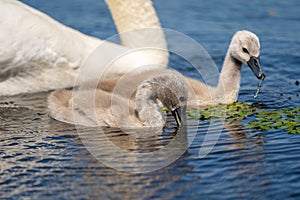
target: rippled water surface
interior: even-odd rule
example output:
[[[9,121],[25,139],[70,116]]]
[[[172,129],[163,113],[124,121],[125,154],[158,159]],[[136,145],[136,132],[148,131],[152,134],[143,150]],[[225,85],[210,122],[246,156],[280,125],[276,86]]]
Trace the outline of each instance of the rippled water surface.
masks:
[[[40,199],[191,199],[300,199],[300,135],[289,134],[284,130],[262,131],[244,128],[250,118],[225,124],[219,135],[219,125],[190,119],[187,130],[175,130],[171,125],[162,134],[146,138],[135,138],[130,135],[126,135],[116,129],[105,129],[103,134],[97,135],[95,130],[69,125],[52,120],[48,117],[46,100],[48,93],[0,98],[0,198],[17,199],[21,198]],[[299,106],[299,87],[294,83],[299,80],[300,68],[300,2],[296,0],[280,1],[221,1],[217,0],[209,1],[165,1],[155,0],[154,2],[163,26],[186,34],[205,47],[218,66],[221,66],[231,37],[237,30],[247,29],[257,33],[261,41],[261,61],[267,76],[263,84],[262,91],[255,101],[253,97],[258,82],[250,70],[244,66],[242,72],[242,81],[239,102],[261,103],[267,109],[275,109]],[[104,2],[96,0],[50,1],[38,1],[26,0],[25,2],[47,13],[56,19],[87,34],[106,39],[116,33],[108,10]],[[177,159],[166,167],[149,173],[130,173],[118,171],[106,166],[89,152],[98,152],[101,147],[93,146],[93,144],[107,139],[122,150],[132,152],[127,157],[107,147],[98,155],[126,171],[141,171],[166,161],[190,144],[189,148]],[[146,153],[158,151],[173,141],[172,151],[167,154],[157,154],[156,159],[145,157],[139,160],[134,153]],[[172,56],[170,65],[186,75],[193,76],[192,69],[175,56]],[[203,158],[199,157],[199,148],[210,147],[218,135],[218,140],[212,151]],[[90,140],[82,141],[83,136]],[[207,137],[209,129],[211,134]]]

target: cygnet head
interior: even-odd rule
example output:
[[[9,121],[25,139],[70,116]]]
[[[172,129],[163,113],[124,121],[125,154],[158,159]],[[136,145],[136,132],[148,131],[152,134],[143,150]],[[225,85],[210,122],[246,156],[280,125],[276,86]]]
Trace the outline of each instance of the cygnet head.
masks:
[[[186,108],[188,95],[188,89],[186,81],[182,75],[174,71],[170,71],[168,72],[156,75],[142,82],[139,86],[137,90],[136,97],[136,107],[138,114],[139,118],[148,126],[155,126],[162,127],[164,124],[163,116],[159,110],[159,105],[158,107],[157,100],[158,100],[166,107],[171,111],[175,119],[178,126],[182,125],[186,112]]]
[[[233,37],[229,48],[231,56],[242,63],[248,65],[253,72],[256,76],[259,79],[263,80],[265,77],[265,75],[261,66],[260,61],[260,44],[259,39],[254,33],[244,30],[242,31],[238,31]]]

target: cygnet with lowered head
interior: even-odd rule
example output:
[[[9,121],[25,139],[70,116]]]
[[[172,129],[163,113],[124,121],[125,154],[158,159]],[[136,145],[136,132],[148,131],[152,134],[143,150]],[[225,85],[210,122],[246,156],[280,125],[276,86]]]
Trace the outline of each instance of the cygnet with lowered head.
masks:
[[[219,80],[217,87],[211,87],[204,84],[194,79],[188,78],[187,79],[193,89],[193,91],[195,94],[195,99],[189,99],[195,101],[200,105],[206,105],[223,103],[226,104],[232,103],[237,101],[240,84],[241,70],[242,64],[248,65],[258,79],[264,80],[266,74],[264,73],[260,63],[260,45],[259,38],[253,33],[249,31],[244,30],[236,32],[232,39],[224,61]]]
[[[98,87],[93,89],[88,86],[83,86],[78,90],[58,90],[51,93],[48,98],[48,108],[51,117],[57,120],[69,123],[90,126],[128,127],[150,127],[163,128],[166,122],[161,111],[160,103],[169,109],[174,117],[178,126],[181,126],[185,117],[188,94],[188,90],[186,81],[184,77],[176,71],[160,69],[153,71],[149,70],[135,74],[130,75],[125,78],[111,79],[106,79],[100,80]],[[141,78],[148,77],[145,79]]]

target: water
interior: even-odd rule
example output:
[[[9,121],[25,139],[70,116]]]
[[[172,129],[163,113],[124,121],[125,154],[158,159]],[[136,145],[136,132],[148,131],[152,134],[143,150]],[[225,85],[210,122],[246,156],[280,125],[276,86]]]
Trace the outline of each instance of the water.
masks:
[[[102,164],[86,149],[74,126],[52,120],[47,116],[46,103],[47,93],[0,98],[1,105],[0,116],[1,125],[0,130],[0,198],[17,199],[21,198],[40,199],[134,199],[202,199],[300,199],[300,136],[289,134],[283,130],[259,131],[243,127],[249,119],[226,124],[213,150],[204,159],[198,156],[209,124],[202,121],[190,126],[187,137],[180,138],[180,144],[186,144],[192,136],[197,135],[190,147],[181,157],[167,167],[150,173],[134,174],[117,171]],[[248,29],[258,34],[261,41],[261,62],[267,77],[262,86],[262,90],[257,99],[253,99],[258,81],[247,67],[243,67],[241,89],[238,102],[260,103],[271,109],[299,106],[299,87],[294,83],[299,80],[300,46],[300,17],[298,13],[300,4],[298,0],[280,1],[229,1],[171,1],[173,2],[155,0],[154,2],[164,27],[183,32],[194,39],[206,48],[218,66],[221,66],[231,37],[236,30]],[[66,24],[85,33],[106,39],[116,32],[107,8],[103,2],[94,0],[80,1],[51,1],[43,2],[26,0],[25,2],[47,13]],[[134,152],[139,150],[149,152],[160,148],[172,140],[175,136],[173,128],[169,128],[162,135],[146,140],[131,141],[131,138],[114,129],[105,129],[106,136],[110,138],[117,144]],[[194,76],[189,69],[183,69],[180,59],[173,57],[170,64],[186,75]],[[132,142],[138,147],[132,148]]]

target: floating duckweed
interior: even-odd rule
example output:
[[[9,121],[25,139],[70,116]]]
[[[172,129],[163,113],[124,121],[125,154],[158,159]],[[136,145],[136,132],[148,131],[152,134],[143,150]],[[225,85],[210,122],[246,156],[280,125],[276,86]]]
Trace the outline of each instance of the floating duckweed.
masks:
[[[300,134],[300,125],[299,127],[300,119],[300,106],[296,106],[298,107],[290,108],[284,108],[275,110],[275,109],[267,111],[268,110],[262,110],[258,111],[256,116],[255,121],[247,123],[249,127],[256,128],[264,130],[276,129],[280,129],[288,131],[288,133],[296,134]]]
[[[166,107],[162,107],[161,110],[163,112],[169,112],[169,109]]]
[[[227,105],[209,106],[203,109],[189,112],[189,116],[195,118],[202,120],[214,121],[216,118],[220,118],[230,122],[230,121],[247,119],[245,118],[250,117],[254,117],[254,120],[247,123],[245,127],[252,128],[256,128],[262,130],[280,129],[285,130],[289,133],[294,134],[300,134],[300,106],[290,108],[272,109],[268,110],[264,109],[260,109],[248,103],[234,103]]]
[[[245,119],[248,116],[253,116],[254,111],[256,111],[257,107],[253,107],[248,103],[232,103],[234,104],[225,105],[209,106],[200,110],[194,111],[189,112],[189,116],[203,120],[209,120],[209,121],[213,118],[217,117],[228,121],[239,120]]]

